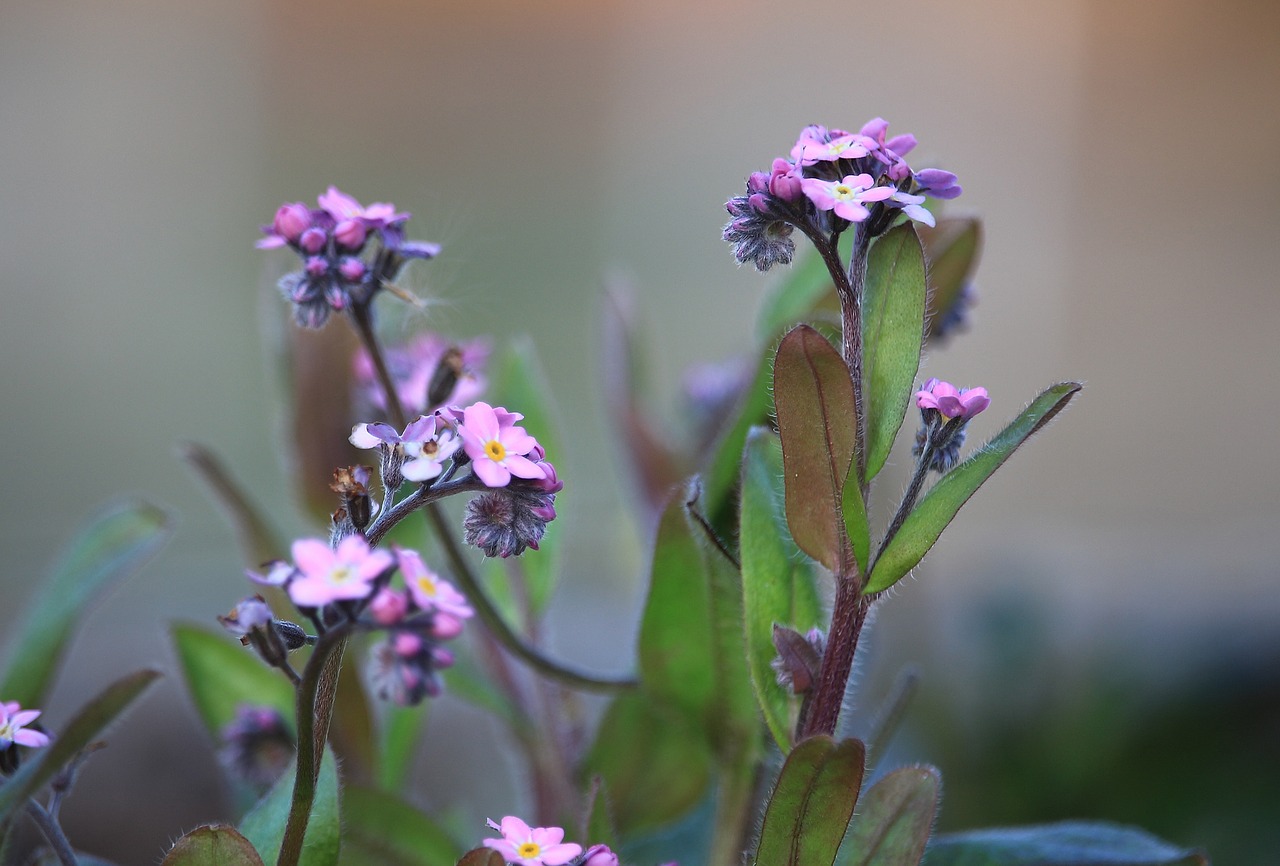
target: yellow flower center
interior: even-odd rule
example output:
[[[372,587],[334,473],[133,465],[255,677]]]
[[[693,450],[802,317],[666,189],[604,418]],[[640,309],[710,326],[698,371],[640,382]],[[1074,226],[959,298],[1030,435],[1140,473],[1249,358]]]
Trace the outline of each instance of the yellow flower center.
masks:
[[[528,841],[520,845],[517,850],[518,855],[523,859],[532,859],[538,857],[540,853],[540,846],[532,841]]]
[[[501,462],[505,457],[506,453],[505,448],[501,442],[497,440],[491,440],[485,444],[485,455],[495,462]]]
[[[429,596],[433,596],[437,594],[438,589],[435,580],[428,576],[424,576],[417,579],[417,585],[422,592]]]
[[[347,566],[339,566],[332,571],[330,577],[331,582],[336,583],[343,583],[353,578],[354,570]]]
[[[835,197],[841,200],[849,200],[854,198],[856,191],[850,186],[843,184],[837,184],[834,188]]]

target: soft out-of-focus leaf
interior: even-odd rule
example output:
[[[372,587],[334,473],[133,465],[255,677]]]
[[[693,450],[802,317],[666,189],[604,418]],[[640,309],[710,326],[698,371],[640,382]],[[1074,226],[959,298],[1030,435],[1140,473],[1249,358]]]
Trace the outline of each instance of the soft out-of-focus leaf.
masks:
[[[839,866],[914,866],[919,863],[930,835],[937,806],[941,780],[937,771],[930,767],[909,767],[892,772],[881,779],[862,795],[858,817],[854,819],[840,852]]]
[[[937,220],[936,228],[917,224],[916,229],[925,249],[929,274],[929,295],[927,305],[928,338],[932,338],[943,315],[954,306],[968,282],[972,280],[981,247],[981,223],[977,218],[945,217]]]
[[[232,827],[218,824],[199,827],[180,838],[169,851],[161,866],[263,866],[263,860],[248,840]]]
[[[998,434],[975,453],[948,472],[929,490],[904,521],[900,529],[877,558],[866,592],[878,592],[891,586],[904,576],[922,559],[961,507],[1018,447],[1055,417],[1082,387],[1079,383],[1067,382],[1049,387]]]
[[[264,706],[273,708],[281,714],[291,731],[294,727],[295,691],[280,671],[267,667],[250,647],[244,647],[224,632],[217,632],[192,624],[175,624],[172,633],[175,647],[188,692],[212,739],[218,743],[222,731],[235,717],[239,706]]]
[[[750,671],[756,696],[771,732],[784,754],[790,749],[798,701],[789,690],[779,685],[771,663],[776,656],[773,634],[775,624],[786,625],[802,633],[821,625],[821,608],[812,566],[788,537],[782,512],[782,456],[778,437],[764,428],[755,428],[749,433],[743,461],[743,477],[740,510],[739,553],[742,571],[744,615]]]
[[[659,522],[651,572],[650,587],[641,621],[638,650],[641,686],[645,694],[677,709],[708,737],[719,755],[728,756],[756,727],[755,703],[746,662],[746,649],[742,633],[742,599],[739,575],[720,552],[705,542],[702,528],[694,525],[688,509],[697,501],[698,486],[695,480],[670,501]]]
[[[473,637],[471,641],[472,651],[459,653],[456,658],[456,665],[443,672],[445,687],[452,694],[490,713],[511,727],[528,724],[521,711],[511,700],[476,663],[473,654],[477,645],[477,639]]]
[[[284,542],[275,532],[265,512],[238,481],[213,450],[199,443],[187,442],[179,445],[179,455],[198,477],[225,514],[235,533],[243,560],[250,567],[284,556],[287,549]]]
[[[468,852],[458,861],[457,866],[506,866],[503,858],[497,851],[487,848],[477,848]]]
[[[312,517],[326,524],[338,501],[329,486],[335,467],[370,462],[369,452],[357,451],[348,441],[353,423],[353,359],[358,343],[354,328],[339,320],[331,326],[318,330],[288,326],[285,331],[284,363],[286,380],[284,394],[291,398],[288,453],[293,457],[289,464],[295,471],[294,480],[302,500]],[[363,418],[354,420],[367,421],[384,419]]]
[[[852,380],[842,357],[826,338],[810,327],[802,324],[786,334],[778,348],[774,367],[773,390],[781,442],[785,481],[785,514],[791,534],[798,547],[832,571],[839,571],[846,543],[842,507],[842,491],[856,448],[857,424],[854,409]]]
[[[869,255],[862,311],[864,410],[866,414],[866,479],[872,479],[883,466],[902,423],[914,385],[923,341],[926,289],[924,253],[913,223],[907,222],[891,230],[872,245]]]
[[[309,821],[299,862],[300,866],[334,866],[338,861],[340,842],[339,791],[336,762],[331,751],[326,748],[322,761]],[[239,828],[241,833],[250,840],[265,862],[276,862],[290,811],[294,784],[295,768],[291,767],[264,797],[242,820]]]
[[[1140,829],[1100,822],[1071,821],[1046,825],[1010,828],[993,828],[939,836],[930,844],[924,859],[925,866],[1021,866],[1026,863],[1041,866],[1208,866],[1209,858],[1201,852],[1172,845]]]
[[[78,533],[61,557],[51,576],[45,581],[25,615],[14,620],[14,630],[8,642],[7,664],[0,682],[0,699],[19,702],[23,707],[38,707],[42,704],[78,621],[87,611],[94,599],[112,584],[133,573],[164,544],[172,531],[169,517],[159,509],[143,502],[112,505]]]
[[[430,702],[424,701],[416,707],[400,707],[390,703],[383,718],[381,743],[378,768],[378,784],[385,790],[398,791],[403,788],[412,766],[417,746],[427,718]]]
[[[825,735],[802,740],[791,753],[783,766],[767,805],[757,850],[753,862],[757,866],[830,866],[834,861],[858,799],[865,764],[865,748],[859,740],[850,739],[837,743]]]
[[[762,344],[771,341],[780,333],[799,322],[811,319],[815,310],[829,306],[838,312],[838,304],[832,279],[824,261],[814,250],[806,248],[797,258],[783,279],[766,295],[757,318],[756,334]],[[848,263],[854,232],[844,232],[839,239],[839,260]]]
[[[590,773],[599,775],[607,786],[613,817],[624,838],[637,831],[658,828],[688,812],[701,800],[710,780],[713,758],[703,733],[692,727],[682,715],[641,693],[627,693],[616,698],[607,710],[585,764]]]
[[[461,854],[461,848],[428,816],[391,793],[348,785],[342,793],[342,820],[344,835],[339,863],[343,866],[451,866]]]
[[[606,293],[601,319],[601,370],[607,408],[612,416],[614,428],[620,432],[626,444],[644,500],[653,511],[660,509],[670,491],[684,474],[678,457],[653,428],[649,414],[643,407],[643,385],[640,354],[637,349],[633,305],[629,294],[616,287]]]
[[[613,819],[607,785],[601,777],[597,776],[592,779],[588,792],[587,809],[583,827],[584,833],[585,845],[604,844],[615,850],[620,845],[614,819]]]
[[[64,726],[53,730],[54,735],[49,745],[26,756],[21,767],[0,786],[0,823],[20,808],[82,750],[101,735],[161,674],[157,671],[144,669],[118,679],[80,708],[72,719]]]
[[[703,490],[699,505],[722,537],[731,537],[737,519],[732,506],[736,486],[740,480],[740,465],[747,435],[751,427],[768,423],[773,407],[771,390],[772,372],[772,352],[763,351],[749,385],[735,409],[734,419],[712,447],[709,459],[701,464]]]

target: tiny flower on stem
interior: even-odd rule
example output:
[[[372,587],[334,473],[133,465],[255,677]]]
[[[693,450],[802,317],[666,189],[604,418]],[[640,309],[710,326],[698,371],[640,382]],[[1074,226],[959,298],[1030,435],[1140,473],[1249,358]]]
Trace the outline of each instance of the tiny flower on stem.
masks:
[[[414,602],[421,610],[439,612],[460,619],[468,619],[475,613],[463,595],[424,564],[420,555],[415,551],[396,547],[395,554],[405,583]]]
[[[373,588],[373,581],[394,564],[391,554],[385,551],[371,549],[365,539],[357,534],[343,538],[336,550],[320,539],[302,539],[294,542],[292,552],[299,574],[288,583],[288,593],[296,605],[307,607],[318,607],[337,601],[367,598]]]
[[[875,186],[875,181],[869,174],[847,175],[841,182],[836,182],[807,178],[802,181],[802,190],[817,209],[825,211],[833,211],[838,216],[852,222],[860,222],[870,217],[870,212],[865,205],[891,198],[896,191],[892,186]]]
[[[502,838],[483,839],[483,846],[497,851],[510,863],[525,866],[564,866],[582,853],[581,846],[571,843],[563,843],[564,831],[561,827],[532,828],[516,816],[503,817],[500,825],[491,825],[502,833]]]
[[[479,402],[463,410],[463,421],[460,431],[466,453],[471,458],[474,473],[485,485],[495,488],[508,486],[513,476],[528,479],[544,479],[544,469],[526,456],[539,447],[537,441],[521,427],[514,424],[524,417],[500,407],[495,408],[484,402]]]
[[[947,382],[931,377],[915,395],[917,405],[921,410],[930,409],[935,410],[948,419],[959,418],[967,420],[977,415],[989,406],[990,402],[986,388],[959,389]]]
[[[44,733],[27,727],[41,715],[41,710],[23,710],[18,702],[0,702],[0,751],[6,750],[13,744],[33,748],[45,747],[50,741],[50,737]]]

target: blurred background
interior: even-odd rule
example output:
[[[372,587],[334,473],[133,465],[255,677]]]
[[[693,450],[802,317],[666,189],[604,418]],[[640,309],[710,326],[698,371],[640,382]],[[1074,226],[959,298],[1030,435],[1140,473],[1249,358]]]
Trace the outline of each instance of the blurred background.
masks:
[[[158,500],[180,520],[174,543],[90,618],[47,713],[52,727],[103,682],[141,663],[173,664],[166,623],[175,618],[209,622],[246,592],[230,531],[175,455],[175,443],[194,438],[220,451],[289,533],[310,532],[282,463],[286,425],[277,362],[286,315],[272,285],[290,256],[252,248],[280,201],[311,200],[331,182],[364,201],[389,199],[415,214],[410,234],[446,245],[438,261],[412,267],[409,284],[432,302],[426,314],[392,313],[384,323],[393,337],[428,326],[463,336],[532,337],[555,387],[568,454],[554,456],[569,486],[555,527],[570,545],[549,642],[560,655],[616,671],[628,667],[648,540],[630,519],[636,498],[604,411],[597,364],[602,285],[617,278],[632,286],[659,411],[675,418],[684,368],[742,352],[770,278],[737,267],[720,236],[724,202],[812,122],[855,129],[877,114],[921,140],[912,162],[956,171],[966,191],[949,212],[983,216],[987,237],[970,331],[930,352],[921,373],[990,389],[994,403],[969,434],[980,442],[1048,383],[1071,377],[1087,383],[1068,413],[978,495],[875,622],[860,673],[870,710],[903,664],[917,664],[923,684],[892,759],[938,763],[947,783],[940,828],[1089,816],[1143,824],[1178,843],[1208,845],[1219,863],[1272,863],[1280,842],[1280,466],[1276,401],[1280,171],[1280,5],[1264,1],[972,0],[966,4],[769,2],[330,2],[7,0],[0,8],[0,392],[9,437],[1,466],[10,491],[0,506],[0,635],[19,617],[33,584],[77,525],[122,491]],[[153,862],[180,831],[231,811],[194,713],[171,676],[91,763],[65,813],[73,840],[124,863]],[[480,776],[481,813],[500,816],[515,808],[498,730],[446,698],[434,714],[419,769],[422,802],[448,807],[440,779]],[[883,483],[906,484],[905,453]]]

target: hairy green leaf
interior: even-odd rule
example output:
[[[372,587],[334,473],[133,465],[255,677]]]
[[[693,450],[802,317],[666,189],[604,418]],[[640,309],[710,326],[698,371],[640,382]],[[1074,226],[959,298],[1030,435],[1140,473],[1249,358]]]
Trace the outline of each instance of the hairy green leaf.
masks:
[[[758,866],[830,866],[834,861],[858,799],[865,763],[865,748],[860,741],[851,738],[836,744],[830,737],[818,736],[803,740],[791,753],[784,764],[767,805],[756,854],[752,862]]]
[[[339,863],[343,866],[448,866],[456,861],[461,853],[460,847],[430,818],[395,795],[387,792],[347,785],[342,794],[343,843]]]
[[[340,843],[339,790],[336,762],[331,750],[326,749],[322,761],[310,817],[299,862],[300,866],[334,866],[338,861]],[[292,803],[295,769],[292,765],[264,797],[241,821],[239,830],[253,845],[266,862],[276,863]]]
[[[952,469],[928,491],[877,558],[866,592],[878,592],[891,586],[908,573],[925,555],[961,507],[1013,452],[1061,411],[1082,386],[1074,381],[1053,385],[1041,394],[1016,418],[982,448]]]
[[[937,771],[930,767],[909,767],[892,772],[881,779],[862,796],[860,813],[854,820],[840,852],[839,866],[914,866],[920,862],[930,835],[938,801],[941,779]]]
[[[1108,823],[1072,821],[1038,826],[986,829],[940,836],[929,846],[924,860],[925,866],[1020,866],[1032,863],[1042,866],[1208,866],[1210,860],[1204,853],[1172,845],[1142,830]]]
[[[244,647],[224,632],[218,632],[193,624],[175,624],[171,632],[185,683],[199,715],[214,742],[220,741],[222,731],[235,717],[240,706],[263,706],[273,708],[281,714],[290,730],[294,730],[295,691],[282,672],[266,666],[250,647]]]
[[[263,866],[263,861],[249,841],[231,826],[218,824],[199,827],[186,834],[175,843],[160,866]]]
[[[928,265],[929,295],[927,305],[927,328],[926,339],[932,339],[946,312],[954,307],[966,284],[971,281],[975,270],[982,240],[981,221],[971,217],[945,217],[938,219],[936,227],[917,225],[916,230],[924,246]]]

